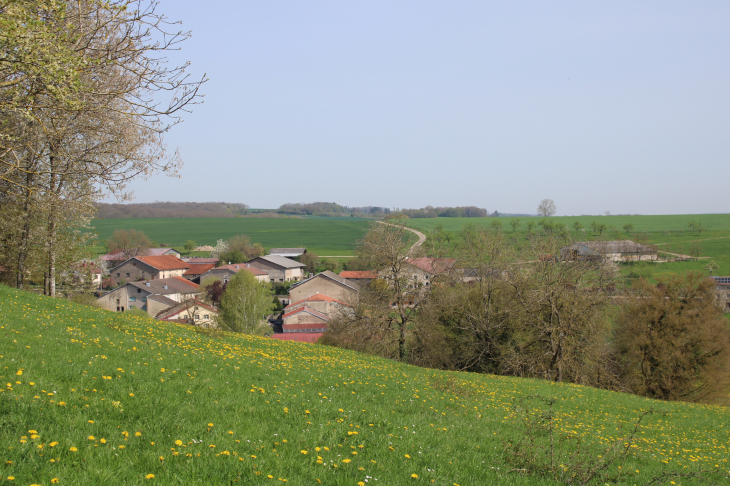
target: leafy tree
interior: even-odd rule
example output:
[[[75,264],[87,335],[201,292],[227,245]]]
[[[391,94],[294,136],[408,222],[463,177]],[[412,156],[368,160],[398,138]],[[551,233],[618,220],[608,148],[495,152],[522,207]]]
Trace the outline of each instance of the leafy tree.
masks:
[[[300,257],[301,263],[306,264],[306,271],[313,274],[316,270],[317,263],[319,259],[319,256],[312,252],[308,252],[304,254]]]
[[[186,251],[190,254],[194,248],[195,249],[197,246],[194,240],[189,240],[185,243],[184,247]]]
[[[502,227],[502,221],[498,219],[493,219],[490,225],[493,230],[497,231],[501,231]]]
[[[273,309],[272,298],[273,294],[269,286],[256,280],[253,274],[247,271],[240,271],[230,279],[221,298],[219,319],[222,327],[230,331],[248,334],[262,334],[269,328],[264,319]]]
[[[537,210],[538,215],[545,217],[553,216],[556,212],[556,205],[552,199],[543,199],[539,204]]]
[[[626,383],[634,393],[658,399],[700,402],[709,402],[727,394],[730,371],[730,330],[721,310],[715,304],[715,281],[698,273],[690,272],[686,274],[659,278],[659,285],[653,285],[642,278],[635,286],[636,292],[625,307],[618,321],[616,331],[616,346],[621,360],[622,370]]]
[[[533,229],[534,229],[535,223],[533,220],[529,220],[526,224],[527,230],[528,235],[530,235]]]
[[[594,220],[590,225],[590,226],[594,233],[599,233],[599,235],[602,235],[603,231],[605,231],[607,228],[606,224],[602,223],[599,223]]]
[[[629,223],[628,223],[623,226],[624,231],[628,234],[629,234],[633,231],[634,227],[633,224]]]
[[[693,230],[698,232],[698,235],[701,235],[702,230],[704,229],[703,224],[703,223],[699,221],[694,220],[689,223],[689,225]]]
[[[259,243],[252,243],[247,235],[236,235],[228,240],[228,250],[241,253],[246,259],[243,261],[247,261],[265,254],[264,247]]]
[[[106,242],[107,251],[111,253],[120,252],[127,258],[131,258],[140,255],[144,255],[153,245],[152,241],[140,230],[132,229],[118,229],[113,232],[111,237]]]
[[[584,228],[583,224],[578,221],[576,221],[573,223],[573,227],[576,233],[577,233],[583,229]]]
[[[211,282],[206,283],[203,290],[208,300],[215,305],[219,305],[221,298],[225,291],[228,284],[228,282],[223,282],[219,279],[216,279]]]
[[[221,264],[225,265],[226,264],[245,263],[251,259],[246,255],[240,251],[231,249],[219,255]]]
[[[519,227],[520,221],[518,218],[511,218],[509,223],[512,229],[513,234],[515,231],[516,233],[516,229]]]
[[[547,233],[552,233],[555,228],[555,223],[552,221],[548,219],[544,219],[537,223],[542,227],[544,232]]]

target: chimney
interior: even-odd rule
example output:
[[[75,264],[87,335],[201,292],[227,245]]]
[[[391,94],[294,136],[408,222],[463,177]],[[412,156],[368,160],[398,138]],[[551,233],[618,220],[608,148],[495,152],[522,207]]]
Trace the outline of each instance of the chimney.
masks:
[[[150,286],[150,282],[145,282],[145,285],[149,287]]]
[[[250,268],[250,266],[247,262],[246,264],[246,268]]]
[[[168,289],[168,285],[165,283],[164,285],[163,283],[163,287],[166,291]]]
[[[238,264],[234,267],[237,269],[239,269],[239,265]]]

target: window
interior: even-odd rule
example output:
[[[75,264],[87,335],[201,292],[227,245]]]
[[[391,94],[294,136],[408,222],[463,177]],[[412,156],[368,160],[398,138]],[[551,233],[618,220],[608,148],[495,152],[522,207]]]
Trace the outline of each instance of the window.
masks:
[[[275,279],[272,278],[272,279],[269,280],[273,283],[274,281],[275,283]]]
[[[207,314],[206,314],[202,317],[206,320],[210,319],[209,318],[209,315]]]
[[[137,288],[137,293],[141,293],[141,289]]]
[[[120,277],[120,273],[117,273],[116,276],[119,277]]]
[[[200,316],[197,314],[195,314],[194,319],[196,320],[200,320]]]
[[[129,297],[129,301],[132,302],[136,302],[136,297]]]
[[[128,272],[124,275],[126,275],[126,277],[130,277],[130,273]]]
[[[279,279],[280,282],[283,282],[285,280],[283,279]]]

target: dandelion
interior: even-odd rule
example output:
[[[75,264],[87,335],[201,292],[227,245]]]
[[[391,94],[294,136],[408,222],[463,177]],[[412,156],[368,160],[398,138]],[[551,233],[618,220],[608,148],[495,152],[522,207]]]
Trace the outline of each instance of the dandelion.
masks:
[[[208,427],[212,427],[215,425],[212,423],[208,423]]]
[[[405,454],[405,455],[404,457],[408,459],[412,458],[411,457],[409,454]]]
[[[137,437],[139,437],[143,434],[139,431],[138,431],[133,434]]]
[[[346,464],[351,462],[352,461],[348,458],[345,459],[341,461],[344,463],[346,463]]]
[[[411,478],[414,479],[418,479],[418,475],[414,473],[414,474],[411,475]]]
[[[129,393],[130,398],[131,397],[134,397],[134,394],[133,393]]]
[[[182,446],[183,444],[183,442],[179,439],[175,441],[175,445],[178,446]]]
[[[52,478],[51,481],[52,484],[56,484],[59,483],[59,479],[57,478]]]
[[[70,450],[72,452],[76,452],[78,449],[75,447],[70,447],[69,451]]]
[[[105,444],[106,444],[107,440],[106,442],[106,439],[102,438],[101,440],[100,438],[100,443]]]
[[[308,451],[304,450],[301,450],[300,452],[305,455],[308,454]]]
[[[152,479],[156,476],[153,474],[148,474],[144,477],[147,479]]]

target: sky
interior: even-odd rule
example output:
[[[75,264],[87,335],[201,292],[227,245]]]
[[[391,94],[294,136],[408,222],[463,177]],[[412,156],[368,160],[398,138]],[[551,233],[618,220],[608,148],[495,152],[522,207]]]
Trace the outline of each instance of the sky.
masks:
[[[535,213],[541,199],[554,199],[558,215],[605,214],[684,214],[729,212],[727,192],[730,160],[730,1],[609,1],[494,2],[488,1],[235,1],[161,0],[158,10],[193,34],[170,58],[170,62],[190,61],[190,76],[210,78],[201,89],[206,98],[165,136],[169,149],[178,149],[185,163],[181,179],[159,175],[132,183],[136,202],[173,201],[216,201],[244,203],[254,208],[275,208],[285,203],[324,201],[343,205],[406,208],[473,205],[502,213]]]

